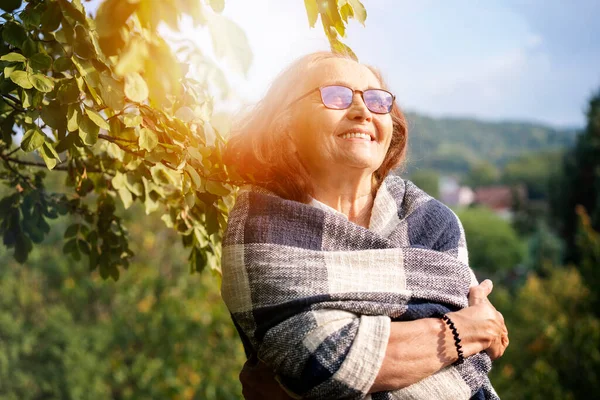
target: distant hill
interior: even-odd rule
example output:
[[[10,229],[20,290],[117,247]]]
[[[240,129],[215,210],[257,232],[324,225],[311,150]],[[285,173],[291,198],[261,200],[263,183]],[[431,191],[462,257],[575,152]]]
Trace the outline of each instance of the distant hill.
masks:
[[[573,146],[578,129],[559,129],[539,124],[523,122],[487,122],[475,119],[459,118],[434,118],[410,112],[406,114],[409,124],[409,150],[406,168],[409,173],[417,169],[429,168],[448,173],[462,174],[466,172],[475,164],[481,161],[487,161],[501,168],[510,160],[527,153],[562,149]]]

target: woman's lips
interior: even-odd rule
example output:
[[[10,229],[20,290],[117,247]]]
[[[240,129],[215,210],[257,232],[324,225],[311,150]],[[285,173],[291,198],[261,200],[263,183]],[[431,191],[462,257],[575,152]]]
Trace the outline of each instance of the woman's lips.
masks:
[[[342,139],[356,141],[373,141],[375,140],[373,136],[367,133],[363,132],[349,132],[339,135],[338,137]]]

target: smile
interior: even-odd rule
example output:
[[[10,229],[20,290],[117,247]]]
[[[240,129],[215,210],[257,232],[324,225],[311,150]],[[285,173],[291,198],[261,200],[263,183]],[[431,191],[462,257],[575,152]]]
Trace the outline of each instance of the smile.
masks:
[[[357,139],[369,141],[375,140],[369,134],[360,132],[349,132],[351,133],[346,133],[338,136],[341,138],[344,139]]]

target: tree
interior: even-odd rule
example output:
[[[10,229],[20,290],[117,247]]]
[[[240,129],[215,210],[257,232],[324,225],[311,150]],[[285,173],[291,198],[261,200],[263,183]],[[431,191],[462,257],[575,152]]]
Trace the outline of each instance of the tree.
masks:
[[[502,182],[511,185],[525,184],[527,188],[528,198],[534,200],[544,200],[548,199],[549,193],[549,186],[551,177],[558,172],[563,155],[563,151],[543,151],[538,153],[521,156],[512,160],[507,163],[502,172]]]
[[[469,253],[469,262],[474,271],[483,274],[487,277],[492,276],[503,276],[524,260],[524,246],[509,223],[497,216],[488,208],[480,207],[459,210],[458,215],[464,227]]]
[[[590,226],[595,230],[600,230],[600,90],[590,99],[587,114],[587,124],[585,130],[579,134],[574,148],[567,152],[563,159],[561,172],[551,179],[551,194],[550,202],[553,225],[564,239],[566,244],[565,261],[578,263],[581,259],[581,253],[577,247],[576,240],[579,221],[576,214],[577,205],[583,206],[590,215]]]
[[[541,276],[534,272],[528,276],[524,285],[513,294],[497,285],[491,295],[491,301],[504,316],[509,332],[511,343],[503,357],[496,361],[490,377],[502,398],[553,399],[571,399],[588,398],[590,393],[600,392],[600,316],[598,305],[600,294],[598,266],[600,261],[600,234],[591,228],[589,218],[583,208],[579,207],[578,249],[584,255],[582,264],[566,267],[548,264]]]
[[[0,252],[0,387],[0,398],[10,400],[140,399],[237,400],[242,396],[238,373],[245,359],[243,348],[226,307],[220,297],[218,272],[186,275],[186,259],[180,239],[174,230],[162,229],[162,220],[144,217],[145,212],[141,204],[134,204],[125,214],[124,222],[131,230],[130,246],[137,254],[128,271],[117,283],[103,280],[96,271],[90,273],[86,265],[62,254],[62,233],[70,222],[68,216],[51,221],[51,230],[42,244],[33,248],[26,266],[19,265],[8,252]]]
[[[49,232],[49,220],[69,213],[76,222],[66,229],[64,252],[77,260],[86,255],[91,269],[98,268],[104,278],[118,279],[122,268],[128,268],[133,253],[129,247],[126,226],[116,212],[115,198],[126,208],[137,202],[143,203],[147,215],[158,211],[166,225],[178,230],[189,253],[190,270],[200,271],[207,265],[219,269],[221,235],[233,200],[237,177],[221,162],[224,138],[210,123],[213,105],[225,97],[229,88],[222,72],[205,52],[186,43],[175,43],[176,52],[157,30],[163,24],[176,31],[179,19],[185,14],[210,32],[216,56],[244,74],[253,60],[245,35],[237,25],[222,15],[224,0],[147,0],[133,1],[107,0],[101,3],[93,20],[88,16],[80,0],[33,0],[23,3],[14,0],[2,3],[0,57],[1,66],[0,85],[0,177],[12,190],[0,203],[0,232],[5,247],[14,248],[14,257],[24,264],[35,243],[39,244]],[[305,0],[310,27],[314,27],[319,17],[334,51],[352,53],[341,41],[349,19],[354,18],[364,24],[367,12],[359,0]],[[63,193],[50,193],[44,188],[44,173],[33,172],[37,167],[65,175],[67,190]],[[187,73],[195,67],[203,69],[197,80]]]
[[[430,195],[435,198],[440,198],[440,177],[438,172],[434,170],[430,169],[423,169],[413,172],[410,176],[410,178],[413,183]]]
[[[470,186],[475,188],[483,186],[487,186],[492,185],[498,182],[500,175],[499,171],[494,165],[486,161],[482,161],[475,164],[467,174],[465,181],[465,185]]]

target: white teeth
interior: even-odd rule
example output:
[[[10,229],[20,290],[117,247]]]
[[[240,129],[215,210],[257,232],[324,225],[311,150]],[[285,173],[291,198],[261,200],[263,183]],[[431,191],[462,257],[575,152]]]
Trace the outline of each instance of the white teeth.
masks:
[[[358,138],[368,140],[370,141],[371,140],[371,136],[369,134],[358,132],[353,132],[351,133],[347,133],[339,136],[344,139],[354,138]]]

